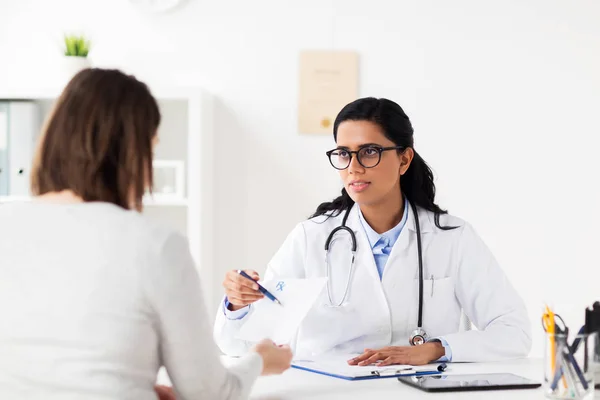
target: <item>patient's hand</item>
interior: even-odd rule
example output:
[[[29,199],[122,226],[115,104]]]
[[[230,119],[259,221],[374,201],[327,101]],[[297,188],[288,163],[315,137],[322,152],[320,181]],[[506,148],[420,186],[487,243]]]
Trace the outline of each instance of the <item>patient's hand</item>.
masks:
[[[172,387],[165,386],[161,385],[156,385],[154,388],[159,400],[176,400],[176,397]]]

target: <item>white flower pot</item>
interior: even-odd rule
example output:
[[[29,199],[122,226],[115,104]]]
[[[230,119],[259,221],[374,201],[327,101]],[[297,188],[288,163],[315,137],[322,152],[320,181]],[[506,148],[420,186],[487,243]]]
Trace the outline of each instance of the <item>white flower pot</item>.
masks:
[[[68,56],[64,56],[61,70],[63,77],[67,82],[76,74],[80,71],[86,68],[90,68],[90,63],[88,57]]]

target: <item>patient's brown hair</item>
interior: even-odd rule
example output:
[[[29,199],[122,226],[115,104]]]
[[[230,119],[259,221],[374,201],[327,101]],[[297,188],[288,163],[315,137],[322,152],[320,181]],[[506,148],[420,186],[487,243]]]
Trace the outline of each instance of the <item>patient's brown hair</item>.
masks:
[[[32,169],[31,182],[32,192],[36,195],[57,191],[70,190],[87,201],[109,202],[127,209],[142,210],[142,199],[145,191],[152,188],[152,143],[161,119],[159,108],[156,101],[145,84],[117,70],[86,69],[74,76],[63,91],[43,129]]]

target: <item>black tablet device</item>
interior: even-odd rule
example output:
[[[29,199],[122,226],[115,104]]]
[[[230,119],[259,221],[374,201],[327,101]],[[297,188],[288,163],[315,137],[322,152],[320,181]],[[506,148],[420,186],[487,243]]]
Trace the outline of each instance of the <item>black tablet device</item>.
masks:
[[[487,374],[439,375],[414,376],[398,377],[399,381],[419,389],[430,392],[478,391],[487,390],[522,389],[526,389],[539,388],[541,384],[511,373],[491,373]]]

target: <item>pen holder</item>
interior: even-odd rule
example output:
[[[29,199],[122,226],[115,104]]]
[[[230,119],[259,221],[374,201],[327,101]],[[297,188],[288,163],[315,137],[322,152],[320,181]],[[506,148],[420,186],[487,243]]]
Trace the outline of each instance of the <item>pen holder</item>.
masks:
[[[596,333],[571,335],[570,339],[565,334],[557,334],[547,333],[545,340],[545,349],[544,366],[545,370],[544,385],[546,398],[557,399],[594,399],[594,380],[596,345]]]

